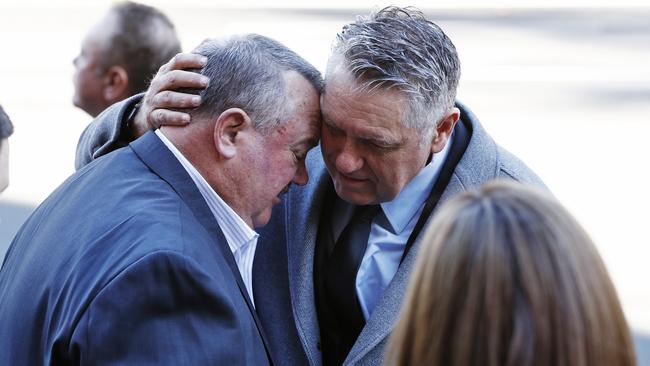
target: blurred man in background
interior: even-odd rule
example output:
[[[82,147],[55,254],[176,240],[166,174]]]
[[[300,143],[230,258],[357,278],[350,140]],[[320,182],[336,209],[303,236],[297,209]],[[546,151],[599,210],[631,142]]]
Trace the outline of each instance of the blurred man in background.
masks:
[[[132,95],[145,91],[150,80],[161,66],[181,50],[180,43],[173,24],[165,14],[152,7],[128,1],[114,5],[104,17],[89,30],[82,42],[80,54],[74,59],[75,73],[74,77],[75,93],[73,99],[73,104],[95,117],[107,107]]]
[[[8,116],[5,112],[0,105],[0,193],[7,187],[9,182],[8,171],[8,157],[9,151],[8,142],[8,138],[13,132],[13,126]]]

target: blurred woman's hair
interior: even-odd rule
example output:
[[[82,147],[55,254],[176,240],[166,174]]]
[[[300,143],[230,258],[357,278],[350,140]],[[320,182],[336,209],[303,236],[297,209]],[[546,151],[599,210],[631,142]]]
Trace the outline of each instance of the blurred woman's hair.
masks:
[[[387,365],[495,366],[508,365],[526,366],[530,365],[603,366],[635,365],[635,355],[630,333],[614,287],[595,247],[587,234],[572,216],[550,194],[512,182],[499,181],[487,184],[478,191],[464,193],[449,201],[437,214],[432,225],[425,234],[401,313],[386,354]]]

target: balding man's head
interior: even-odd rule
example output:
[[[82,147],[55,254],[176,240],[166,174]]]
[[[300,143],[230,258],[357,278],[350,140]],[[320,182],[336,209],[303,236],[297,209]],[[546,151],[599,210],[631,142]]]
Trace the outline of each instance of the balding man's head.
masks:
[[[110,105],[125,98],[146,90],[150,81],[160,66],[182,50],[173,24],[163,13],[152,7],[127,1],[116,5],[88,32],[82,43],[81,54],[73,61],[76,67],[74,104],[94,116]]]

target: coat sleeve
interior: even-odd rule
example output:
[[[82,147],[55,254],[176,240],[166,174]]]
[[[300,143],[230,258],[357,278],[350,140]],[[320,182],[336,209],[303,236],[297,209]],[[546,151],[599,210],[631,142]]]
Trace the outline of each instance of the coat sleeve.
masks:
[[[95,159],[119,148],[126,146],[130,142],[123,139],[122,127],[127,116],[127,112],[136,104],[141,100],[144,94],[139,94],[117,103],[107,108],[89,124],[80,136],[76,150],[75,163],[75,169],[78,170],[91,162]]]
[[[223,283],[223,276],[205,271],[193,260],[176,252],[162,251],[145,256],[113,278],[90,303],[74,330],[67,353],[81,365],[232,365],[245,364],[241,345],[245,343],[235,312],[233,303]]]

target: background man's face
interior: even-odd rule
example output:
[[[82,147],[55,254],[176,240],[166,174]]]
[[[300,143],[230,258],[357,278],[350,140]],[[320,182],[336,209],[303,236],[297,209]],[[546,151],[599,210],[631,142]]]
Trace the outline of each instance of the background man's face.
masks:
[[[101,66],[101,60],[109,46],[109,40],[114,31],[117,19],[115,15],[110,13],[105,16],[94,26],[89,31],[82,42],[80,54],[74,59],[73,63],[75,67],[74,81],[75,91],[73,98],[73,104],[95,117],[111,104],[103,96],[104,77],[103,69]]]
[[[294,102],[293,114],[285,118],[289,121],[265,135],[258,134],[257,143],[250,152],[250,160],[246,171],[247,181],[251,185],[248,198],[253,205],[253,227],[264,226],[269,221],[273,205],[280,202],[279,196],[286,191],[290,183],[301,185],[307,184],[308,177],[305,165],[305,157],[308,151],[317,144],[320,133],[320,114],[318,93],[310,83],[296,72],[289,72],[285,78],[289,92],[289,100]]]
[[[401,122],[407,107],[407,101],[398,90],[378,90],[370,92],[356,90],[357,84],[350,73],[340,66],[327,74],[326,87],[321,99],[323,122],[321,145],[324,160],[334,183],[337,194],[346,201],[361,205],[384,202],[394,199],[402,189],[423,167],[431,151],[431,144],[419,144],[421,136],[418,131],[404,127]]]

